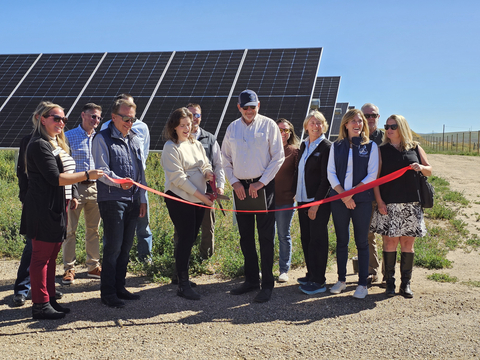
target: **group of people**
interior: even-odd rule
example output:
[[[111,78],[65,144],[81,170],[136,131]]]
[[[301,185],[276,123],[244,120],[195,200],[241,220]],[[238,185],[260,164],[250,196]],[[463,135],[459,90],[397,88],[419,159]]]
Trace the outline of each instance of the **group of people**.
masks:
[[[387,118],[384,135],[377,127],[380,115],[375,104],[365,104],[362,110],[351,109],[343,117],[338,138],[333,144],[325,137],[329,126],[322,112],[311,110],[302,125],[307,137],[301,143],[291,123],[285,119],[274,120],[259,114],[260,102],[255,91],[245,90],[239,95],[237,107],[242,116],[228,126],[221,148],[213,135],[200,128],[202,106],[192,103],[174,111],[167,121],[163,134],[166,141],[161,158],[165,176],[166,205],[175,229],[175,277],[172,282],[178,284],[177,295],[194,301],[201,298],[188,274],[191,249],[202,227],[201,255],[206,259],[214,253],[215,211],[197,205],[212,206],[216,195],[224,193],[225,177],[232,185],[237,205],[262,199],[265,211],[237,212],[236,217],[244,260],[245,282],[229,292],[235,296],[259,289],[254,302],[270,301],[275,281],[273,274],[275,227],[278,231],[280,282],[287,282],[292,250],[290,228],[296,203],[303,208],[298,210],[302,244],[307,270],[306,276],[298,279],[302,293],[314,294],[326,291],[326,271],[329,245],[328,222],[332,214],[337,241],[337,262],[338,282],[329,289],[334,295],[346,289],[346,267],[348,258],[349,226],[352,219],[359,266],[359,281],[353,297],[363,298],[368,294],[367,283],[378,279],[379,264],[374,233],[383,235],[384,280],[388,297],[395,294],[396,245],[401,244],[401,293],[408,298],[414,295],[410,287],[415,237],[424,236],[426,231],[418,195],[418,171],[429,177],[431,170],[425,152],[413,139],[408,123],[400,114]],[[75,278],[75,235],[82,208],[85,216],[88,277],[101,278],[101,301],[109,307],[124,307],[125,301],[141,298],[124,288],[130,250],[137,232],[139,260],[149,261],[152,248],[152,234],[148,224],[148,198],[146,192],[133,182],[146,185],[145,170],[149,147],[148,126],[136,117],[136,106],[131,95],[123,94],[116,98],[111,111],[112,119],[95,132],[102,119],[100,106],[90,103],[85,105],[80,126],[64,133],[67,119],[61,106],[48,102],[41,102],[32,116],[34,127],[32,135],[22,140],[18,169],[21,200],[23,204],[21,232],[26,235],[26,244],[14,290],[15,305],[24,305],[31,282],[32,312],[34,319],[59,319],[71,310],[56,302],[61,296],[55,289],[55,261],[63,240],[64,284],[72,284]],[[307,205],[359,187],[408,165],[414,170],[389,183],[327,203]],[[101,218],[104,225],[103,260],[100,266],[98,226]],[[260,267],[255,241],[256,226],[260,248]]]

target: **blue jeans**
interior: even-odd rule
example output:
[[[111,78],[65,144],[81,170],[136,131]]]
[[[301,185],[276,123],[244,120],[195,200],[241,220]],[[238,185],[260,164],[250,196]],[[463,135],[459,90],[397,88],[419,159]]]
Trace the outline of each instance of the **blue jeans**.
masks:
[[[29,269],[31,260],[32,252],[32,241],[29,237],[25,237],[26,240],[20,263],[17,274],[17,276],[14,287],[14,294],[22,294],[26,297],[31,288],[30,279]]]
[[[289,271],[291,263],[292,247],[292,241],[290,231],[291,224],[293,216],[295,210],[290,210],[279,211],[275,212],[275,219],[279,243],[279,265],[280,273],[286,273]],[[294,206],[294,203],[289,205],[275,206],[275,210],[290,208]]]
[[[129,254],[134,240],[134,235],[137,224],[137,219],[139,215],[140,203],[138,199],[132,202],[128,201],[103,201],[98,203],[101,216],[103,220],[104,227],[103,250],[103,257],[101,277],[101,296],[112,295],[125,288],[125,280],[129,258]]]
[[[141,218],[139,217],[137,221],[136,233],[137,237],[137,255],[139,260],[143,261],[148,258],[151,254],[152,246],[152,234],[151,230],[149,226],[149,211],[148,192],[146,192],[147,206],[147,212],[145,216]]]
[[[346,208],[345,204],[340,199],[331,203],[331,209],[337,240],[337,272],[339,281],[346,281],[346,269],[348,258],[348,245],[350,236],[349,232],[350,218],[352,220],[354,231],[354,236],[358,254],[359,274],[358,284],[366,287],[367,284],[369,257],[368,236],[371,212],[371,202],[364,202],[356,203],[355,209],[351,210]]]

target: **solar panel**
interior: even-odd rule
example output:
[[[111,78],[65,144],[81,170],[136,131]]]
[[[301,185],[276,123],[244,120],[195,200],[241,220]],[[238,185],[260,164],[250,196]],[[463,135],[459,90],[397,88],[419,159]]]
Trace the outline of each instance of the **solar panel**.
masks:
[[[40,100],[50,100],[61,105],[70,113],[68,128],[73,128],[79,124],[81,109],[86,102],[95,102],[103,107],[103,116],[109,120],[112,101],[118,93],[130,93],[137,104],[137,118],[145,113],[144,120],[151,131],[151,150],[161,150],[164,143],[161,136],[166,120],[173,110],[190,102],[199,103],[202,107],[202,127],[213,133],[218,133],[218,140],[222,139],[228,124],[240,116],[236,106],[238,93],[247,88],[257,91],[261,102],[260,113],[275,119],[282,117],[289,119],[296,127],[300,127],[308,110],[321,57],[322,48],[304,48],[300,49],[278,49],[125,53],[63,54],[7,55],[0,56],[0,107],[0,125],[4,131],[0,136],[0,148],[18,147],[19,140],[31,131],[30,117]]]
[[[273,119],[286,118],[293,124],[297,131],[302,128],[303,122],[308,111],[320,62],[322,48],[304,48],[300,49],[273,49],[249,50],[244,62],[224,119],[217,137],[222,140],[229,124],[241,116],[236,106],[239,93],[247,88],[253,90],[258,94],[260,102],[260,113]]]
[[[332,123],[334,114],[335,106],[337,99],[340,84],[341,76],[336,76],[334,77],[318,77],[316,82],[313,97],[315,99],[320,99],[320,106],[319,111],[324,115],[327,122],[330,126]]]
[[[0,126],[2,130],[0,137],[0,147],[18,147],[21,138],[32,131],[31,115],[40,101],[47,100],[57,103],[68,109],[72,104],[101,57],[101,54],[43,54],[19,87],[4,106],[0,114]],[[17,85],[19,75],[6,75],[10,80],[6,85],[10,88]],[[11,74],[16,71],[12,68],[5,72]],[[37,59],[38,55],[33,57]]]
[[[336,103],[333,121],[330,128],[330,133],[329,140],[331,141],[335,141],[339,135],[339,131],[342,118],[348,110],[349,108],[349,103]]]

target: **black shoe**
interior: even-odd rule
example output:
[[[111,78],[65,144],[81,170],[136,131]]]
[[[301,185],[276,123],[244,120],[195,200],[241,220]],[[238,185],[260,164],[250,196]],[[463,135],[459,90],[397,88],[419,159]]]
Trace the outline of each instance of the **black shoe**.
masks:
[[[307,284],[310,280],[309,281],[309,277],[305,276],[305,277],[298,278],[297,281],[299,284],[303,285],[307,285]]]
[[[407,284],[403,284],[403,282],[400,286],[400,290],[399,293],[406,298],[413,298],[413,292],[411,289],[409,281]]]
[[[55,295],[55,299],[59,300],[60,299],[63,297],[63,293],[57,290],[56,289]]]
[[[134,294],[125,289],[122,290],[117,292],[117,296],[119,299],[126,300],[138,300],[140,299],[140,295],[136,294]]]
[[[24,305],[26,300],[26,296],[22,294],[14,294],[13,299],[13,305],[16,307],[22,306]]]
[[[123,308],[125,305],[125,303],[118,298],[116,294],[111,294],[113,295],[106,295],[101,297],[101,299],[102,303],[110,307],[119,308]]]
[[[60,312],[65,313],[65,314],[70,313],[70,308],[68,308],[64,307],[57,303],[56,299],[55,298],[50,300],[50,304],[56,311]]]
[[[230,294],[235,295],[239,295],[252,291],[256,290],[260,288],[260,285],[258,284],[252,284],[245,281],[243,284],[238,287],[230,291]]]
[[[177,294],[178,296],[183,297],[190,300],[200,300],[201,296],[194,290],[190,287],[189,286],[183,287],[180,285],[177,290]]]
[[[47,319],[51,320],[60,319],[65,317],[65,313],[57,311],[53,308],[49,302],[45,302],[47,303],[34,303],[32,307],[32,315],[33,319]]]
[[[176,279],[172,279],[171,284],[176,285],[178,285],[179,281],[178,283],[178,278],[174,278]],[[192,288],[193,288],[197,286],[197,284],[191,281],[189,281],[191,289]]]
[[[271,297],[272,293],[272,289],[262,289],[257,295],[254,299],[254,302],[259,303],[263,303],[269,301]]]

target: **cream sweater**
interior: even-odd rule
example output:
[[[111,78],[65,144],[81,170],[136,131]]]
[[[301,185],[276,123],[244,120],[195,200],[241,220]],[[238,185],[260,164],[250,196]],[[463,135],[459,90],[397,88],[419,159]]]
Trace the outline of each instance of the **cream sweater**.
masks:
[[[161,162],[165,175],[165,193],[169,190],[185,200],[196,203],[200,203],[200,200],[193,195],[196,190],[204,194],[206,190],[206,180],[205,175],[208,170],[212,171],[212,168],[201,143],[196,140],[192,143],[188,140],[177,144],[170,140],[165,143],[161,158]]]

